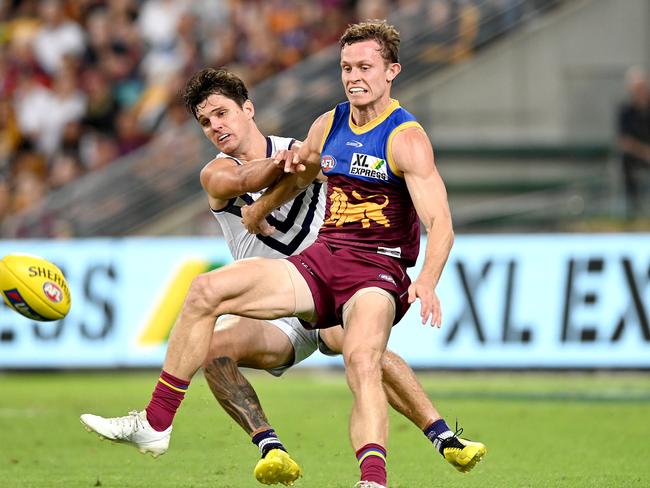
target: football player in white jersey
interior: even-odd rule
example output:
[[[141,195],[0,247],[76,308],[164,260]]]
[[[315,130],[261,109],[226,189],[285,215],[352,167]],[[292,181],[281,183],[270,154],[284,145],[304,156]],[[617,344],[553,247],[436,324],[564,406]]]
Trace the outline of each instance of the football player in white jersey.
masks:
[[[200,180],[207,195],[210,209],[220,224],[234,259],[265,257],[281,258],[299,252],[314,241],[323,219],[325,200],[324,183],[318,179],[293,200],[274,211],[259,234],[248,234],[240,220],[249,205],[284,175],[283,169],[275,165],[272,157],[279,151],[290,151],[300,144],[292,139],[263,135],[254,121],[255,110],[243,81],[228,70],[207,68],[196,73],[187,83],[183,92],[184,102],[201,126],[205,135],[221,152],[201,170]],[[319,330],[306,330],[294,316],[270,321],[234,316],[221,316],[215,326],[208,355],[203,364],[205,377],[216,399],[228,414],[247,432],[260,450],[261,456],[254,469],[255,478],[262,483],[290,485],[302,475],[301,468],[288,454],[266,417],[254,389],[239,370],[239,366],[261,369],[278,376],[319,349],[326,354],[340,354],[343,341],[343,330],[340,326]],[[410,367],[395,353],[386,350],[381,361],[384,385],[390,404],[427,434],[428,427],[442,418],[426,395]],[[132,434],[123,429],[117,434],[112,424],[122,425],[124,417],[109,419],[87,414],[82,416],[82,421],[87,427],[105,437],[114,438],[134,445],[144,452],[160,455],[167,451],[171,427],[155,436],[156,427],[148,411],[138,413],[140,425]],[[461,465],[444,456],[460,472],[470,471],[476,462]]]

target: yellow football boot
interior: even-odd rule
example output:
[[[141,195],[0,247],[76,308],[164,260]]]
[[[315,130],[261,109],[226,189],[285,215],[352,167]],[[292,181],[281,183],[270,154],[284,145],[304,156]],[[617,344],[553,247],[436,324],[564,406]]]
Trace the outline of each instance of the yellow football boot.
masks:
[[[265,457],[259,460],[254,469],[254,476],[260,483],[269,485],[278,484],[282,484],[286,486],[291,486],[302,474],[300,466],[290,457],[288,453],[280,449],[272,449]]]
[[[476,464],[480,461],[487,452],[486,446],[479,442],[470,441],[459,437],[454,436],[444,441],[443,455],[446,460],[459,471],[463,473],[467,473],[473,469]]]

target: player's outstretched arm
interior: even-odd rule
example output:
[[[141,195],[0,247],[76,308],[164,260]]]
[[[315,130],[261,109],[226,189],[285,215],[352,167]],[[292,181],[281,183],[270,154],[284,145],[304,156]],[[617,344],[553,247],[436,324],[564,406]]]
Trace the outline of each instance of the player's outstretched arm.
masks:
[[[435,165],[432,147],[426,134],[420,127],[411,127],[400,132],[394,137],[391,152],[397,166],[403,173],[409,193],[427,234],[427,241],[423,266],[419,275],[409,288],[409,302],[413,303],[418,297],[421,303],[421,315],[423,325],[430,321],[433,326],[440,327],[442,318],[440,304],[435,292],[436,287],[452,246],[454,238],[450,211],[448,206],[446,189]]]
[[[322,141],[328,119],[327,114],[323,114],[313,123],[309,131],[307,139],[301,144],[298,151],[285,151],[274,158],[278,168],[285,171],[287,175],[270,188],[258,199],[251,205],[242,209],[242,222],[250,233],[263,233],[264,226],[262,222],[269,213],[286,202],[291,200],[307,188],[320,173],[320,152],[322,148]]]
[[[223,202],[223,206],[231,199],[245,193],[259,191],[272,185],[283,175],[282,169],[277,166],[272,158],[253,160],[241,165],[229,158],[215,158],[204,166],[200,174],[200,180],[203,188],[210,198],[217,204]]]

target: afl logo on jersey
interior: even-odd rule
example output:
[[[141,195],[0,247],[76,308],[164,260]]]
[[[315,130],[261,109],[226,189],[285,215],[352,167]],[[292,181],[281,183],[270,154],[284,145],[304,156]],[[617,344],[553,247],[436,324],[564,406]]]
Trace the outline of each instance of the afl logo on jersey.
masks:
[[[326,155],[321,157],[321,166],[323,173],[327,173],[331,171],[336,165],[336,161],[333,157],[329,155]]]

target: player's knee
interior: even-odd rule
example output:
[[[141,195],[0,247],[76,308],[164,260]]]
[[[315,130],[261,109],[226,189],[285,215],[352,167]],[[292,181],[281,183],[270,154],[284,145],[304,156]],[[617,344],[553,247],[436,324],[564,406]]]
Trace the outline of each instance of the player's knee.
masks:
[[[358,381],[364,379],[368,379],[380,377],[381,365],[380,367],[381,356],[381,352],[370,348],[359,348],[344,354],[344,358],[347,376],[349,381]]]
[[[201,274],[193,279],[186,297],[186,305],[201,313],[212,313],[219,302],[219,291],[213,286],[213,282],[207,274]]]

